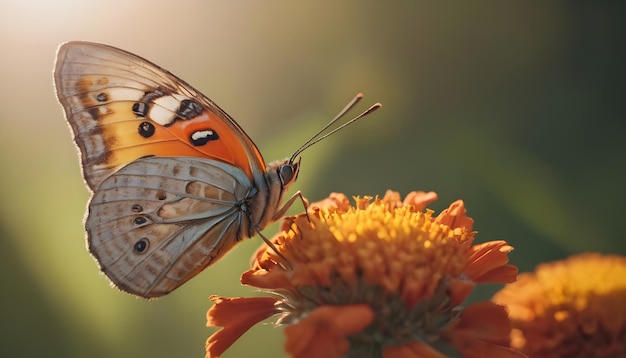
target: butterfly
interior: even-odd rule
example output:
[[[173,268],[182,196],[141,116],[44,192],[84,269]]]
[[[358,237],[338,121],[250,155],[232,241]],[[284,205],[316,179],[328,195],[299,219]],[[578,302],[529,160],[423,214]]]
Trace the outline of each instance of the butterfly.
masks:
[[[304,149],[380,107],[377,103],[358,116],[322,136],[325,131],[361,98],[361,93],[334,118],[290,157],[266,165],[258,148],[238,124],[211,100],[171,73],[136,55],[104,44],[77,41],[63,44],[58,49],[54,72],[55,89],[78,148],[84,180],[91,194],[84,223],[88,248],[103,272],[119,289],[143,298],[155,298],[171,292],[219,259],[237,243],[258,234],[271,244],[260,232],[266,226],[282,217],[296,199],[304,199],[298,191],[283,204],[285,193],[297,178],[300,167],[299,155]]]

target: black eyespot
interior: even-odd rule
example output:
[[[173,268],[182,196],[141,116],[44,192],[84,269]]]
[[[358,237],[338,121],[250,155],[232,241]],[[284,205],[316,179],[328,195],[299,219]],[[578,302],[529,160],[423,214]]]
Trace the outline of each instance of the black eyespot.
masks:
[[[104,102],[108,100],[108,95],[106,93],[102,92],[103,93],[99,93],[96,97],[97,101],[102,102]]]
[[[177,116],[182,119],[191,119],[203,113],[203,108],[195,101],[188,99],[180,101],[180,105],[176,113]]]
[[[137,216],[133,221],[134,224],[137,225],[141,225],[147,222],[147,220],[146,218],[142,216]]]
[[[133,248],[135,252],[140,254],[145,252],[147,249],[149,245],[149,240],[146,238],[142,238],[134,244]]]
[[[156,198],[161,201],[166,199],[167,197],[166,193],[163,191],[158,191],[156,194]]]
[[[138,213],[142,212],[143,210],[142,206],[138,204],[134,204],[131,209],[133,212]]]
[[[214,130],[210,129],[200,130],[193,132],[190,136],[190,143],[195,146],[200,146],[204,145],[210,141],[219,139],[218,134]]]
[[[133,104],[132,109],[133,113],[141,117],[146,117],[149,108],[147,104],[143,102],[137,102]]]
[[[155,133],[155,129],[154,125],[149,122],[143,122],[139,125],[138,130],[139,133],[142,137],[147,138],[151,137]]]

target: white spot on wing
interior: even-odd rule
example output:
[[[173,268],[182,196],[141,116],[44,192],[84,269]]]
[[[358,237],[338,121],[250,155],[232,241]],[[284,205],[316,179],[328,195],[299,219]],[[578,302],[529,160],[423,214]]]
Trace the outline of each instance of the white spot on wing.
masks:
[[[130,88],[115,87],[107,90],[108,97],[108,101],[138,101],[145,95],[144,91]]]
[[[160,106],[153,105],[150,109],[148,115],[149,118],[154,121],[161,125],[168,125],[172,123],[175,119],[175,113],[170,110]]]
[[[174,97],[172,96],[165,96],[154,99],[154,103],[158,106],[160,106],[168,109],[173,112],[177,112],[176,111],[180,106],[180,101]]]
[[[195,132],[191,135],[191,139],[195,141],[196,140],[203,138],[210,137],[214,135],[214,131],[210,130],[205,130],[201,131],[197,131]]]
[[[179,108],[181,104],[181,101],[188,98],[176,94],[160,97],[153,100],[154,105],[152,105],[148,115],[152,120],[162,125],[168,125],[175,121],[176,117],[176,112]]]

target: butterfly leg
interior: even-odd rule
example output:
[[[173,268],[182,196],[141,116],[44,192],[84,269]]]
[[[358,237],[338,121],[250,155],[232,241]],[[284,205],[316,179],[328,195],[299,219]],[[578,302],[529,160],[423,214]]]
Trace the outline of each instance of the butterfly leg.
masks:
[[[278,262],[278,264],[283,267],[282,268],[286,270],[289,269],[293,269],[293,266],[289,260],[281,253],[280,253],[276,247],[273,242],[264,235],[263,235],[261,231],[257,229],[258,234],[263,240],[277,255],[285,264],[289,266],[290,267],[285,267],[284,263]]]
[[[282,207],[275,212],[272,218],[272,221],[276,221],[283,217],[287,211],[294,203],[299,197],[303,205],[306,214],[308,219],[308,208],[309,206],[308,201],[303,195],[300,191],[295,192],[285,203]]]
[[[272,221],[276,221],[283,217],[289,208],[294,204],[297,199],[300,199],[303,205],[306,214],[308,219],[308,202],[299,190],[290,197],[280,209],[275,212],[272,218]],[[256,229],[257,233],[263,240],[279,257],[282,260],[291,268],[293,268],[293,266],[287,258],[282,254],[278,250],[272,241],[262,234],[258,227]]]

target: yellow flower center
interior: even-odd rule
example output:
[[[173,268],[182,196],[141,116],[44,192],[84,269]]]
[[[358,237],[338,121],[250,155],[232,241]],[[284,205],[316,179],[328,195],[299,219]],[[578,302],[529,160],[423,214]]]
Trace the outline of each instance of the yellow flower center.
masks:
[[[466,264],[466,249],[460,244],[468,239],[472,233],[459,229],[454,230],[447,226],[434,222],[431,210],[424,213],[412,211],[410,205],[392,209],[383,201],[377,200],[369,205],[362,205],[365,199],[359,199],[362,208],[349,208],[346,212],[330,209],[323,209],[310,216],[311,222],[309,226],[305,216],[295,221],[278,249],[294,266],[294,275],[298,274],[302,271],[313,271],[319,273],[337,274],[343,282],[349,285],[361,280],[374,285],[380,285],[387,293],[399,293],[407,289],[412,291],[419,289],[423,298],[431,297],[441,280],[445,276],[458,277]],[[305,274],[311,281],[298,283],[304,285],[325,286],[329,284],[328,277],[312,274]]]

